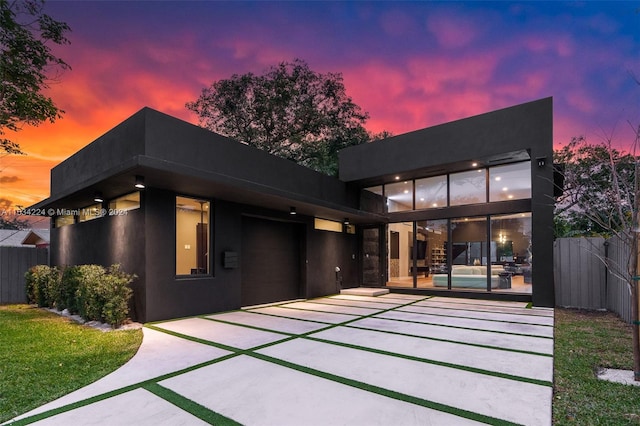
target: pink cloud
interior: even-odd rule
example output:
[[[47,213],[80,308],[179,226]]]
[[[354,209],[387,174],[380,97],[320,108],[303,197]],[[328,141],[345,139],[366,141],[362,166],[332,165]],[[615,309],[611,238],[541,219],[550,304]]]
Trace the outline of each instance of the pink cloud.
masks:
[[[478,36],[479,31],[475,23],[470,18],[460,15],[455,15],[444,12],[437,12],[437,11],[428,15],[426,23],[427,28],[436,38],[439,44],[445,48],[461,48],[471,43]]]

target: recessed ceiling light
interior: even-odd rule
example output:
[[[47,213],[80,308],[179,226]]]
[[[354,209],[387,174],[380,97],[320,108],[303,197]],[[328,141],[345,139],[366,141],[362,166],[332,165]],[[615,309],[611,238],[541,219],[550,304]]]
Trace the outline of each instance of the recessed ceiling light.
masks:
[[[404,190],[404,192],[403,190],[404,194],[408,194],[409,192],[409,190]]]
[[[475,161],[473,164],[472,162],[472,167],[477,167],[478,165],[477,161],[476,163]]]
[[[420,198],[420,201],[425,201],[425,198]]]
[[[400,176],[396,176],[395,179],[396,180],[400,180]]]
[[[504,187],[503,186],[502,191],[507,191],[508,189],[508,187]]]
[[[501,179],[501,177],[500,176],[496,176],[495,179],[495,181],[500,181]]]
[[[513,197],[513,195],[509,194],[508,197],[510,199],[514,198]]]
[[[433,203],[432,205],[433,207],[437,207],[439,205],[437,203]]]

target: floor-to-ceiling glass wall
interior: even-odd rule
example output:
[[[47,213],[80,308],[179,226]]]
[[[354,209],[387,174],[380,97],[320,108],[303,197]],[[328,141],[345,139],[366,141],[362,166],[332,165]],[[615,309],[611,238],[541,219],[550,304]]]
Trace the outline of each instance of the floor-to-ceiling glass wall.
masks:
[[[531,213],[520,213],[518,214],[491,216],[491,261],[501,277],[500,285],[493,291],[507,292],[532,293],[532,254]]]
[[[489,265],[488,261],[489,257],[487,239],[487,217],[453,218],[450,223],[451,241],[451,249],[448,253],[448,260],[451,266],[451,275],[450,288],[454,290],[474,290],[487,291],[488,287],[493,287],[493,283],[487,280]]]
[[[532,292],[531,213],[516,214],[393,223],[387,226],[387,267],[388,277],[386,285],[391,287],[448,289],[463,291],[478,291],[528,293]]]
[[[401,222],[399,223],[392,223],[387,226],[388,280],[387,285],[397,287],[414,287],[414,282],[412,273],[414,237],[413,222]]]
[[[438,280],[437,276],[444,276],[445,287],[448,268],[446,259],[448,235],[448,220],[442,220],[420,221],[416,222],[416,244],[417,248],[416,253],[416,285],[420,288],[430,288],[435,286],[434,280]]]

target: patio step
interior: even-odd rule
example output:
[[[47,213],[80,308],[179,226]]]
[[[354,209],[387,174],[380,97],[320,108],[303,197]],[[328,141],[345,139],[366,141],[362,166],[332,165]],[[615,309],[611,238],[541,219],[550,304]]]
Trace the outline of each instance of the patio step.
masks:
[[[390,293],[388,289],[376,288],[357,287],[353,288],[341,289],[340,294],[343,295],[349,295],[370,296],[378,296]]]

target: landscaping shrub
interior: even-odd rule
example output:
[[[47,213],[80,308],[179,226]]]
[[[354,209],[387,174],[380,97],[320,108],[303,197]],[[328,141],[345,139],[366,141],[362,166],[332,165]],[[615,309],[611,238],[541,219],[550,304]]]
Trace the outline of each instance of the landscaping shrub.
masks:
[[[79,315],[85,319],[91,321],[101,321],[101,306],[103,303],[100,294],[100,284],[106,271],[103,266],[97,265],[77,265],[78,281],[76,291],[76,301]]]
[[[80,265],[78,273],[79,277],[76,292],[79,314],[87,320],[106,322],[114,327],[120,326],[129,314],[128,305],[133,291],[127,286],[137,277],[121,271],[119,265],[113,265],[107,269],[97,265]]]
[[[129,301],[133,292],[129,285],[137,276],[128,274],[120,270],[120,265],[112,265],[108,270],[106,275],[103,278],[103,288],[104,304],[102,307],[102,317],[105,322],[115,327],[119,327],[127,317],[128,313]]]
[[[78,314],[79,312],[78,298],[76,293],[80,285],[83,271],[83,266],[68,266],[64,268],[61,279],[59,295],[59,299],[56,303],[58,309],[61,310],[67,309],[72,314]]]
[[[31,303],[37,304],[40,307],[54,307],[59,296],[61,276],[59,268],[54,267],[50,267],[46,265],[36,265],[28,270],[25,274],[27,299]]]
[[[124,273],[117,264],[106,269],[99,265],[82,265],[66,267],[62,273],[58,268],[41,265],[33,266],[25,275],[27,296],[29,303],[34,303],[41,307],[54,307],[60,310],[67,309],[73,314],[78,313],[84,320],[105,322],[115,327],[119,327],[129,314],[129,301],[133,292],[129,285],[136,277],[136,275]]]

